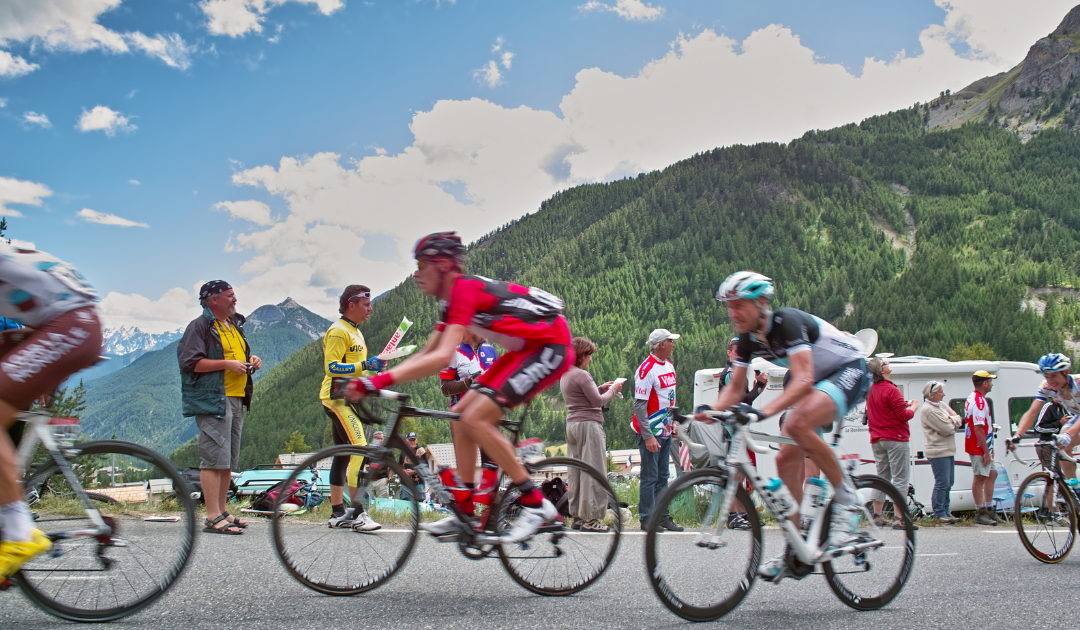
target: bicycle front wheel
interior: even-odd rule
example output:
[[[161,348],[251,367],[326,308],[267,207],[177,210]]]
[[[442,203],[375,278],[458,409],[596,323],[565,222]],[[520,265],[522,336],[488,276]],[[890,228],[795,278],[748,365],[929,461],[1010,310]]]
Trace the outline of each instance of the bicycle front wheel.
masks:
[[[40,498],[32,508],[36,515],[35,525],[54,539],[52,550],[23,566],[16,579],[28,598],[44,611],[67,620],[85,622],[111,621],[135,613],[157,600],[180,576],[192,551],[196,529],[195,506],[188,484],[167,459],[152,450],[133,443],[115,441],[79,443],[66,452],[69,465],[91,503],[112,530],[108,535],[98,536],[74,534],[96,528],[85,507],[55,461],[33,465],[25,480],[27,494],[38,493]],[[42,492],[47,485],[54,492]]]
[[[1048,472],[1039,472],[1031,475],[1022,482],[1016,494],[1017,502],[1014,513],[1014,522],[1023,545],[1032,556],[1041,562],[1049,564],[1059,563],[1067,557],[1073,547],[1077,531],[1077,509],[1070,487],[1060,478],[1056,483]]]
[[[404,500],[374,497],[367,500],[364,506],[370,518],[382,525],[380,529],[364,533],[354,531],[349,527],[331,527],[329,522],[332,512],[329,499],[308,510],[291,510],[281,494],[272,516],[271,532],[274,548],[289,574],[302,584],[318,592],[330,595],[354,595],[371,590],[387,582],[406,562],[415,543],[419,517],[419,505],[410,475],[406,475],[400,465],[383,451],[379,453],[369,447],[342,445],[329,448],[313,455],[298,466],[283,485],[287,489],[298,479],[310,479],[310,469],[321,461],[336,457],[376,457],[376,463],[397,475],[408,491]],[[359,483],[364,486],[364,477],[360,474]]]
[[[915,529],[910,513],[902,509],[894,510],[895,520],[879,528],[874,525],[870,511],[863,508],[857,528],[866,540],[877,540],[880,545],[852,554],[844,555],[822,564],[824,574],[835,595],[849,607],[862,611],[879,609],[893,600],[903,588],[912,571],[915,554]],[[857,490],[861,491],[860,504],[870,499],[874,491],[880,492],[895,506],[906,506],[906,499],[894,486],[881,477],[870,475],[852,478]],[[821,538],[822,545],[828,539],[831,522],[830,518],[823,523]],[[827,518],[834,506],[833,500],[822,518]]]
[[[591,508],[597,510],[595,514],[572,514],[576,517],[588,516],[600,521],[601,527],[576,530],[562,522],[546,525],[531,539],[523,543],[498,544],[498,553],[504,567],[516,582],[531,592],[547,596],[564,596],[579,592],[595,582],[607,569],[616,554],[621,532],[622,520],[617,498],[604,476],[581,460],[565,457],[556,457],[525,464],[535,484],[564,475],[569,482],[569,491],[555,502],[563,519],[571,514],[571,493],[582,492],[585,486],[592,486],[588,491],[597,499]],[[514,490],[500,495],[495,532],[502,534],[510,528],[521,508],[519,498]]]
[[[645,543],[646,568],[654,591],[669,610],[686,620],[697,622],[716,620],[730,612],[743,600],[755,581],[762,554],[762,530],[760,520],[751,498],[743,486],[739,485],[734,498],[738,501],[729,510],[743,512],[747,524],[739,529],[727,529],[730,515],[722,510],[728,478],[725,472],[717,469],[701,469],[679,477],[656,500]],[[664,513],[687,529],[682,533],[664,531],[658,526]]]

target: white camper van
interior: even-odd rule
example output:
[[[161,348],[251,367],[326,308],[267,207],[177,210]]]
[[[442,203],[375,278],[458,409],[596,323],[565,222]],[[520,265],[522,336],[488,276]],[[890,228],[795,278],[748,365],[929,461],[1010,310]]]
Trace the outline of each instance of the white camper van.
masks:
[[[995,460],[999,470],[1006,470],[1013,489],[1033,470],[1015,461],[1006,451],[1004,440],[1012,435],[1023,413],[1028,409],[1043,378],[1032,363],[1004,361],[974,361],[950,362],[943,359],[919,356],[889,357],[893,370],[891,378],[907,400],[914,398],[922,401],[922,387],[932,379],[944,384],[946,401],[962,418],[964,401],[973,390],[971,376],[975,371],[985,370],[998,377],[991,392],[987,395],[995,427]],[[838,454],[853,456],[860,462],[855,474],[875,474],[876,470],[867,426],[863,424],[865,402],[845,418]],[[921,407],[912,418],[910,444],[913,464],[911,479],[917,500],[924,504],[929,513],[934,482],[932,470],[923,452],[924,437],[920,420]],[[975,510],[971,495],[972,476],[969,457],[964,451],[964,429],[956,435],[957,445],[955,480],[951,495],[951,509],[955,511]],[[723,369],[706,369],[695,372],[694,407],[715,402],[718,391],[718,377]],[[779,394],[786,369],[756,358],[751,369],[767,373],[769,378],[767,387],[753,405],[760,408]],[[757,466],[764,476],[776,476],[773,454],[757,455]],[[1038,462],[1031,437],[1026,439],[1019,446],[1018,455],[1027,462]],[[773,416],[753,426],[753,430],[775,434],[779,433],[778,416]],[[832,435],[827,435],[825,439],[831,443]]]

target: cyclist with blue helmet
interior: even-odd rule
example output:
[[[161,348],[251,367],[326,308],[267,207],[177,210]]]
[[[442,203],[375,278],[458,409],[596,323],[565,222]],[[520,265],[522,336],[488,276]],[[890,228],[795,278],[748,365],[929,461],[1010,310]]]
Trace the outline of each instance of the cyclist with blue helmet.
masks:
[[[1034,426],[1044,406],[1048,403],[1058,403],[1065,411],[1066,417],[1057,436],[1057,443],[1060,448],[1067,450],[1078,441],[1077,436],[1080,432],[1080,423],[1076,422],[1080,409],[1080,376],[1070,375],[1071,361],[1067,356],[1059,353],[1050,353],[1040,358],[1037,370],[1045,376],[1045,380],[1041,383],[1030,408],[1023,415],[1012,439],[1007,442],[1007,447],[1011,450],[1024,434]]]
[[[857,338],[808,313],[792,308],[770,309],[775,290],[769,278],[751,271],[740,271],[728,277],[719,288],[715,298],[726,307],[729,317],[739,334],[730,385],[722,390],[713,409],[722,411],[741,404],[747,390],[748,371],[752,357],[761,356],[776,365],[788,368],[792,377],[790,385],[777,397],[758,410],[743,405],[744,410],[765,419],[792,407],[781,433],[792,438],[798,445],[784,445],[775,459],[778,474],[793,496],[796,507],[802,502],[802,472],[805,458],[810,457],[836,489],[828,546],[843,547],[858,535],[856,529],[861,511],[856,490],[845,480],[838,461],[822,437],[822,431],[864,399],[870,383],[865,358],[865,347]],[[764,579],[777,580],[784,575],[786,548],[783,554],[759,567],[759,573]],[[799,523],[798,513],[790,515],[792,522]],[[696,419],[709,421],[703,414]]]

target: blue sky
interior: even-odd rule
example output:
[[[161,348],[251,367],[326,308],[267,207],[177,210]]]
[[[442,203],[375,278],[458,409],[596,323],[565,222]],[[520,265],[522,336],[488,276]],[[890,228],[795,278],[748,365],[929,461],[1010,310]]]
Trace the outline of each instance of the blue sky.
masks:
[[[910,104],[1016,64],[1031,43],[1055,27],[1071,3],[1048,1],[1018,18],[999,0],[762,2],[631,0],[556,2],[385,0],[2,0],[0,12],[0,211],[8,215],[9,234],[71,262],[99,289],[108,321],[158,330],[179,325],[192,315],[194,286],[216,276],[237,284],[243,311],[290,295],[324,314],[332,312],[332,297],[347,282],[364,282],[381,291],[396,285],[409,270],[408,247],[423,232],[452,227],[472,239],[527,211],[558,189],[662,167],[699,150],[740,142],[791,139],[809,128],[832,126]]]

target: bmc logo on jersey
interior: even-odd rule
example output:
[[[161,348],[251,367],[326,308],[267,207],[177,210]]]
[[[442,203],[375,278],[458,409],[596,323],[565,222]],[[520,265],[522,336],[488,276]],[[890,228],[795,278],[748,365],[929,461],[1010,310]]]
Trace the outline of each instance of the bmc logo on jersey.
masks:
[[[661,387],[666,388],[674,387],[676,384],[676,373],[668,373],[666,374],[662,374],[658,376]]]

